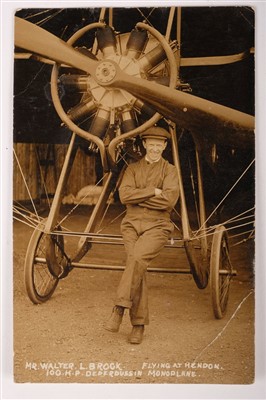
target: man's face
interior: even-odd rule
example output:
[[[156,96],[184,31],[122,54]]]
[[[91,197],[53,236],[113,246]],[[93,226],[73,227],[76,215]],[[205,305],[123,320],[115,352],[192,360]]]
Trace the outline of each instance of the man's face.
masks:
[[[166,140],[162,139],[158,139],[148,138],[144,140],[143,141],[143,145],[146,150],[146,155],[147,159],[151,162],[154,162],[161,158],[163,152],[166,147],[167,143]]]

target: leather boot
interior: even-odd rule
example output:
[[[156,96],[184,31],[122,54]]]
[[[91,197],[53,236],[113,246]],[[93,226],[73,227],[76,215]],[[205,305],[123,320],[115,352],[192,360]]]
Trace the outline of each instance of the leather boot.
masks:
[[[132,329],[131,333],[129,337],[129,342],[132,344],[140,344],[142,342],[144,330],[144,325],[134,325]]]
[[[120,324],[121,324],[124,312],[124,307],[120,306],[115,306],[113,309],[112,314],[110,318],[106,324],[105,324],[104,328],[109,331],[114,332],[118,332],[119,330]]]

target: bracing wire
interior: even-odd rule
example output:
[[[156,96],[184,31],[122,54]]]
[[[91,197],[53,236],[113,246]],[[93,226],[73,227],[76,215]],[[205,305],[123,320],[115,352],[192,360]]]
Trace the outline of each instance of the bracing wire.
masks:
[[[35,145],[35,149],[36,157],[38,163],[41,179],[44,189],[48,204],[49,208],[51,208],[50,200],[49,198],[47,189],[43,174],[42,168],[41,167],[39,155],[37,149]]]
[[[217,225],[211,226],[203,230],[201,230],[201,233],[195,237],[197,238],[201,237],[205,235],[210,232],[210,233],[218,226],[224,225],[223,226],[230,224],[227,222],[223,222]],[[236,219],[234,219],[234,223],[242,221],[247,219],[254,218],[254,214],[248,216]],[[254,220],[247,222],[247,225],[254,223]],[[234,229],[238,227],[239,226],[231,226],[230,229]]]
[[[195,233],[196,236],[200,230],[201,231],[204,226],[225,200],[235,187],[242,178],[251,167],[255,161],[255,159],[254,158],[251,162],[241,175],[237,180],[226,194],[215,208],[209,216],[205,221]]]
[[[231,245],[231,247],[234,247],[246,242],[249,240],[253,239],[255,237],[254,233],[255,231],[253,228],[251,231],[247,231],[244,233],[238,235],[234,235],[229,238],[234,238],[234,237],[250,233],[248,237],[246,238],[244,238],[240,241]]]
[[[137,9],[141,15],[150,26],[153,26],[149,20],[149,18],[154,11],[155,9],[155,7],[153,8],[152,9],[148,15],[149,16],[145,16],[141,10],[139,9],[141,8],[137,8]]]
[[[256,208],[254,207],[251,208],[231,218],[223,223],[223,224],[227,224],[236,221],[234,220],[239,220],[239,217],[243,215],[248,213],[249,212],[254,210]],[[245,217],[242,218],[248,218],[249,216]],[[254,216],[254,214],[250,215],[253,216]]]
[[[20,212],[19,209],[18,209],[15,207],[13,207],[14,213],[15,214],[22,216],[25,220],[31,221],[32,223],[36,223],[36,225],[40,222],[34,218],[30,216],[25,215],[25,213]]]
[[[70,213],[66,214],[58,224],[59,225],[67,219],[80,204],[92,193],[93,189],[89,190],[88,191],[79,201],[69,212]],[[102,178],[94,185],[97,186],[102,182],[106,175],[105,173]]]
[[[214,230],[219,226],[223,225],[224,224],[220,224],[210,228],[208,232],[209,233],[204,232],[203,231],[201,235],[194,236],[193,239],[198,240],[202,238],[207,236],[211,236],[212,235]],[[232,231],[230,230],[241,228],[245,226],[247,226],[251,224],[254,224],[255,221],[250,221],[250,222],[227,228],[227,231]],[[244,234],[244,233],[245,232],[241,233]]]
[[[15,216],[13,216],[13,219],[18,221],[24,224],[25,225],[26,225],[34,229],[38,229],[37,228],[38,225],[34,225],[28,222],[26,222],[26,221],[19,218]]]
[[[34,214],[29,210],[22,204],[16,200],[14,200],[14,204],[15,203],[19,204],[13,207],[24,212],[28,214]]]
[[[20,164],[14,148],[13,147],[13,152],[19,169],[23,180],[27,191],[29,196],[30,200],[35,212],[38,219],[40,222],[40,218],[39,216],[36,208],[32,197],[26,180],[24,175]]]
[[[59,14],[65,9],[61,9],[59,10],[53,14],[48,16],[45,18],[39,21],[38,21],[37,25],[42,25]]]
[[[26,20],[32,18],[33,18],[40,15],[47,13],[51,11],[51,9],[45,9],[47,10],[43,10],[37,13],[29,15],[25,17]]]
[[[200,219],[198,206],[196,196],[196,192],[195,188],[194,177],[190,160],[189,158],[190,174],[191,185],[192,187],[193,195],[195,206],[196,213],[198,222],[198,226],[200,226]]]
[[[107,213],[111,203],[110,201],[109,204],[108,203],[104,212],[100,222],[99,224],[99,228],[97,232],[98,233],[102,232],[105,227],[103,226],[100,230],[100,228]],[[113,224],[117,219],[125,213],[125,210],[122,212],[116,217],[111,221],[110,221],[109,225]],[[111,190],[111,195],[113,195],[117,189],[118,185],[118,182],[116,182],[116,184],[112,191]]]

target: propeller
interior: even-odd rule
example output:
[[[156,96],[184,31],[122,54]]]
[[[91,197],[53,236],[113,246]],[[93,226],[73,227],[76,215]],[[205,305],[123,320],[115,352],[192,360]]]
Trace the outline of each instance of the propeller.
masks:
[[[112,82],[109,82],[109,87],[122,89],[129,92],[152,106],[160,113],[174,122],[178,125],[204,137],[219,140],[219,138],[230,145],[245,146],[252,143],[254,139],[254,132],[255,118],[250,115],[196,96],[161,85],[157,83],[127,75],[121,69],[116,75]]]
[[[18,17],[15,17],[15,44],[16,46],[42,56],[61,64],[65,64],[76,68],[92,75],[98,62],[94,60],[76,50],[65,42],[59,38],[40,27]]]
[[[245,146],[254,142],[254,126],[255,120],[253,116],[238,111],[178,90],[167,87],[154,82],[128,75],[120,69],[115,62],[110,60],[96,61],[87,56],[83,55],[68,44],[52,34],[37,26],[20,18],[16,17],[15,22],[15,45],[38,54],[59,63],[69,65],[92,75],[99,84],[108,88],[122,89],[128,92],[152,106],[160,113],[167,118],[177,123],[178,126],[188,129],[198,136],[200,135],[206,140],[219,141],[219,138],[230,145],[236,146]]]

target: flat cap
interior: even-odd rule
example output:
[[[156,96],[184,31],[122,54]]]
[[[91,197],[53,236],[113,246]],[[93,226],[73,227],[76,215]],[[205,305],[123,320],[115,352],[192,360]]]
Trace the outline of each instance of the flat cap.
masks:
[[[165,139],[170,139],[171,136],[169,132],[163,128],[159,127],[150,127],[152,128],[148,128],[147,130],[140,134],[141,139],[149,138],[158,139],[162,139],[167,140]]]

